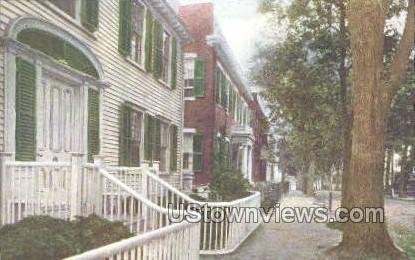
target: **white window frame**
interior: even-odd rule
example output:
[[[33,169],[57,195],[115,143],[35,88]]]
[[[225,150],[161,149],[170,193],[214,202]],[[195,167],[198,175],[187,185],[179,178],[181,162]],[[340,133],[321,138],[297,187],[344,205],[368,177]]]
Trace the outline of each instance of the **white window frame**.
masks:
[[[193,90],[193,95],[191,96],[185,96],[184,99],[187,100],[194,100],[196,99],[194,93],[194,83],[195,65],[195,59],[194,57],[190,58],[185,57],[184,68],[185,70],[184,75],[184,79],[185,83],[184,87],[184,91],[189,90]],[[193,86],[187,86],[186,84],[186,80],[190,80],[191,78],[193,81]],[[193,68],[190,70],[188,70],[188,66],[189,67]],[[188,75],[188,71],[190,71],[191,71],[190,75]]]
[[[48,6],[58,13],[63,16],[67,19],[69,19],[75,22],[77,25],[82,26],[81,23],[81,11],[82,1],[84,0],[72,0],[75,1],[75,17],[73,17],[67,13],[59,7],[55,5],[52,1],[48,0],[50,1],[45,2]],[[66,0],[69,1],[71,0]]]
[[[162,83],[170,88],[171,88],[171,73],[172,53],[172,44],[173,34],[168,31],[167,29],[163,27],[163,34],[162,61],[162,74],[160,80]],[[165,40],[164,36],[166,33],[169,37],[169,52],[167,68],[167,77],[166,79],[162,76],[166,76],[164,73],[165,64],[164,63],[164,54],[165,56],[164,49]]]
[[[131,49],[129,55],[126,57],[129,62],[130,62],[142,70],[145,70],[144,66],[145,62],[145,47],[147,28],[147,12],[150,12],[146,5],[141,1],[134,1],[133,5],[134,4],[137,3],[141,5],[144,9],[143,18],[143,27],[141,41],[142,50],[141,53],[141,62],[136,62],[132,56],[133,48],[132,44],[131,45]],[[129,40],[132,42],[132,38]]]

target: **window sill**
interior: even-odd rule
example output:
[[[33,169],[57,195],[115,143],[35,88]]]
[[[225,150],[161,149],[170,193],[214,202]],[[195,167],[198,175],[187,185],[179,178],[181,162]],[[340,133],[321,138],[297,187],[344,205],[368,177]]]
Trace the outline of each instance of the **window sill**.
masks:
[[[136,62],[130,58],[129,57],[125,57],[125,60],[133,66],[140,70],[141,71],[145,73],[147,73],[147,72],[142,64],[140,64]]]
[[[46,7],[54,13],[76,27],[78,29],[81,31],[90,38],[94,40],[97,40],[95,33],[97,30],[94,32],[92,32],[85,28],[81,23],[81,22],[74,18],[69,15],[63,11],[53,4],[48,1],[41,1],[40,3]]]
[[[170,90],[174,90],[173,89],[169,84],[164,81],[160,79],[156,80],[162,85],[168,89]]]
[[[184,97],[184,100],[187,101],[195,101],[196,99],[196,97]]]

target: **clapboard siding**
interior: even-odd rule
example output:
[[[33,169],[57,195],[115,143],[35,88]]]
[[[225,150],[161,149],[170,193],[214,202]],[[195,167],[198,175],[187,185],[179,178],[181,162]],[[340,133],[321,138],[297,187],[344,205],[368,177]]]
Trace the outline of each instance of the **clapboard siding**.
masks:
[[[103,137],[102,152],[108,163],[114,165],[118,164],[119,108],[123,102],[127,101],[138,105],[147,109],[150,114],[157,115],[167,118],[179,127],[181,133],[183,122],[183,80],[182,65],[183,61],[182,52],[179,52],[178,61],[177,88],[172,90],[163,85],[153,78],[152,74],[145,73],[122,57],[118,51],[118,0],[106,0],[100,2],[99,26],[97,31],[92,35],[84,31],[72,22],[67,20],[43,4],[37,1],[0,1],[1,12],[0,17],[0,35],[4,35],[7,27],[16,18],[29,15],[43,18],[67,30],[72,34],[91,48],[103,66],[105,81],[109,82],[111,87],[106,90],[102,107],[103,111],[103,127],[101,132]],[[1,149],[3,150],[4,116],[4,97],[3,85],[4,73],[3,68],[4,64],[3,55],[0,55],[0,70],[1,90],[0,103],[1,107],[0,118]],[[181,151],[182,138],[179,134],[179,142],[178,151]],[[179,152],[178,165],[181,166],[181,152]],[[171,30],[169,25],[163,24],[167,29]]]
[[[5,113],[4,104],[5,99],[4,98],[5,94],[4,93],[4,84],[5,86],[4,79],[5,79],[4,72],[4,50],[2,46],[0,44],[0,151],[4,151],[4,117]]]

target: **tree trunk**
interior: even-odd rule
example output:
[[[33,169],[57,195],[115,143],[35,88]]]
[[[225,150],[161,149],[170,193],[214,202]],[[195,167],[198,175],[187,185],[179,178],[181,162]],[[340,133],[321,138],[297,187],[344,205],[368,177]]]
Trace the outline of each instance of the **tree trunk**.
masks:
[[[348,5],[349,28],[351,35],[351,40],[353,67],[353,97],[352,102],[353,116],[352,139],[352,154],[350,160],[350,170],[347,175],[346,197],[345,204],[349,207],[358,207],[363,209],[369,207],[384,208],[383,178],[385,147],[385,121],[384,96],[382,92],[385,87],[383,79],[384,71],[383,63],[384,33],[386,14],[385,1],[349,0]],[[395,246],[387,231],[386,223],[353,223],[349,221],[344,224],[343,238],[339,248],[341,254],[348,258],[361,259],[370,257],[379,258],[389,258],[396,259],[401,257],[401,253]]]
[[[348,90],[349,86],[347,80],[348,70],[346,66],[347,52],[347,43],[346,12],[345,1],[338,1],[337,4],[340,12],[339,23],[339,27],[340,41],[341,43],[339,52],[340,60],[340,64],[338,72],[340,80],[340,86],[341,90],[340,95],[342,110],[342,114],[344,126],[343,133],[343,160],[342,183],[342,199],[341,203],[342,207],[347,207],[346,203],[347,199],[347,181],[348,173],[350,168],[351,146],[352,142],[351,137],[352,121],[352,117],[349,113],[350,101]]]

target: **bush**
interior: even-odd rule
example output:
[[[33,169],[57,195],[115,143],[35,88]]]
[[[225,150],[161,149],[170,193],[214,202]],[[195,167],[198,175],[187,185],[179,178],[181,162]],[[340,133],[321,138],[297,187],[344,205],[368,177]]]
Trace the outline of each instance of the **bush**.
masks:
[[[129,231],[129,229],[120,222],[112,222],[108,220],[99,217],[95,215],[92,215],[86,218],[80,216],[75,222],[75,226],[79,235],[79,240],[82,241],[83,251],[86,251],[113,243],[129,237],[132,235]]]
[[[225,201],[231,201],[245,197],[250,195],[249,191],[250,187],[249,181],[243,177],[243,174],[239,171],[225,171],[215,175],[215,177],[211,183],[210,187],[211,189],[212,195],[218,199]]]
[[[131,236],[131,234],[126,227],[123,227],[121,223],[116,223],[105,220],[95,216],[91,216],[87,218],[79,218],[72,222],[54,218],[47,216],[38,216],[34,217],[29,217],[13,225],[6,225],[0,229],[0,245],[1,259],[11,259],[22,260],[31,259],[36,260],[53,259],[60,259],[74,255],[105,245],[112,243]]]

